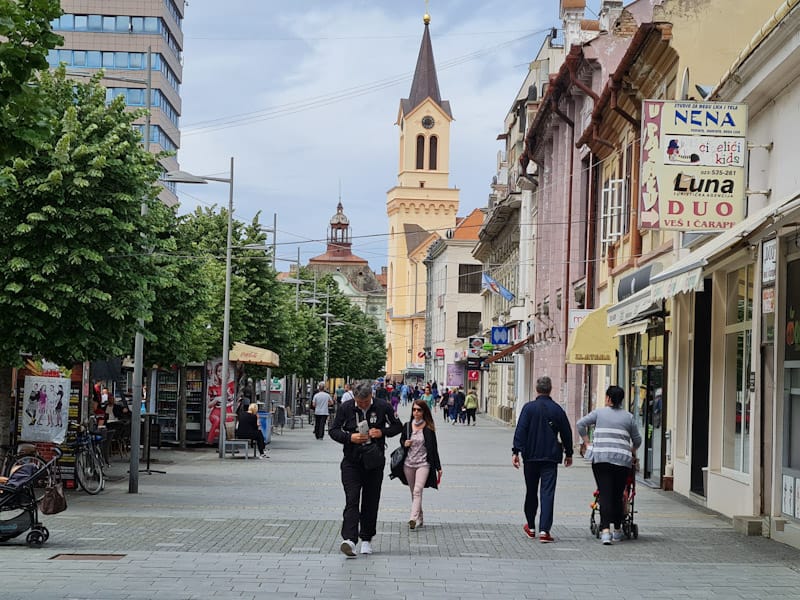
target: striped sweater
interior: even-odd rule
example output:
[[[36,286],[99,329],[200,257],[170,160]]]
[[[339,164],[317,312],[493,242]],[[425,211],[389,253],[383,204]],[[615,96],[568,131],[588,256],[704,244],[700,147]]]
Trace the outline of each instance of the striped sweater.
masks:
[[[600,462],[613,464],[631,468],[633,460],[633,450],[639,447],[642,441],[634,416],[623,408],[614,408],[607,406],[598,409],[583,417],[576,424],[579,435],[586,436],[590,425],[595,425],[592,450],[592,463]]]

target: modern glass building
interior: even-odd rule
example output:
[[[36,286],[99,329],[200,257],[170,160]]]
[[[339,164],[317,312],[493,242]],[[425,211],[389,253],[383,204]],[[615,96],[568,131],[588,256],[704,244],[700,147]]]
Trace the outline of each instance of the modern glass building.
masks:
[[[91,72],[103,68],[106,78],[103,83],[107,88],[108,100],[122,94],[128,106],[138,108],[146,106],[148,47],[151,52],[151,107],[150,148],[152,152],[168,151],[177,152],[180,145],[179,119],[181,112],[180,86],[182,79],[182,64],[184,0],[62,0],[61,4],[64,14],[52,23],[53,30],[64,37],[64,45],[51,51],[48,59],[52,68],[64,62],[69,72]],[[169,206],[177,202],[173,184],[164,184],[165,188],[159,197]],[[164,171],[178,170],[177,155],[161,160]],[[137,122],[144,136],[144,118]]]

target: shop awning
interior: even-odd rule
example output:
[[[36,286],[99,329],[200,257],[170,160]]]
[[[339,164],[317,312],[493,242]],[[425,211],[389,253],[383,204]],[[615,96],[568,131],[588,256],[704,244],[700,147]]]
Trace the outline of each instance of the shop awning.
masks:
[[[588,314],[570,333],[566,351],[566,362],[573,364],[612,364],[616,362],[616,352],[618,345],[616,338],[616,327],[609,327],[607,323],[607,316],[609,305],[605,305]]]
[[[641,318],[656,311],[659,307],[653,307],[653,303],[651,299],[651,286],[648,287],[609,307],[607,313],[607,326],[617,326],[628,321]]]
[[[781,202],[771,204],[756,211],[730,229],[718,235],[660,273],[651,278],[651,298],[654,302],[672,297],[680,293],[691,291],[702,291],[703,285],[702,270],[713,258],[730,249],[738,242],[747,238],[762,229],[773,224],[796,209],[800,207],[800,199],[795,195]]]
[[[649,324],[650,323],[646,320],[639,321],[625,324],[618,327],[614,335],[618,337],[627,335],[644,333],[647,329]]]
[[[533,341],[533,336],[530,337],[521,340],[497,353],[483,360],[483,364],[489,364],[506,356],[514,352],[519,349],[526,344]]]
[[[234,344],[229,355],[229,361],[271,367],[279,367],[279,356],[274,351],[238,342]]]

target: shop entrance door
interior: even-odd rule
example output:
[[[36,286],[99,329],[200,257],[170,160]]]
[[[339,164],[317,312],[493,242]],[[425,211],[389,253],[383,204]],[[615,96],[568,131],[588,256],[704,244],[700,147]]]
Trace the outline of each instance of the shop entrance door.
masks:
[[[631,380],[637,382],[638,406],[636,410],[637,422],[643,440],[638,452],[641,478],[655,486],[660,487],[662,474],[664,402],[663,385],[663,365],[638,367]]]

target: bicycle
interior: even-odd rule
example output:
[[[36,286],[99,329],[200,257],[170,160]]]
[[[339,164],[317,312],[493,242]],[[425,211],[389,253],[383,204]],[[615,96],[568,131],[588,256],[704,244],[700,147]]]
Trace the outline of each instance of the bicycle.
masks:
[[[89,423],[80,424],[70,421],[69,428],[75,431],[74,439],[67,442],[68,446],[73,449],[75,460],[74,472],[76,481],[88,494],[95,495],[104,489],[105,481],[104,477],[102,452],[99,443],[103,437],[95,433],[96,427],[91,427]]]
[[[48,462],[38,453],[35,444],[24,442],[20,442],[17,446],[15,451],[11,452],[12,446],[2,445],[3,459],[1,464],[0,473],[7,478],[15,468],[27,464],[33,464],[37,472],[46,466]],[[47,472],[34,483],[34,496],[37,502],[41,501],[47,488],[56,484],[61,481],[60,471],[56,465],[53,465]]]

